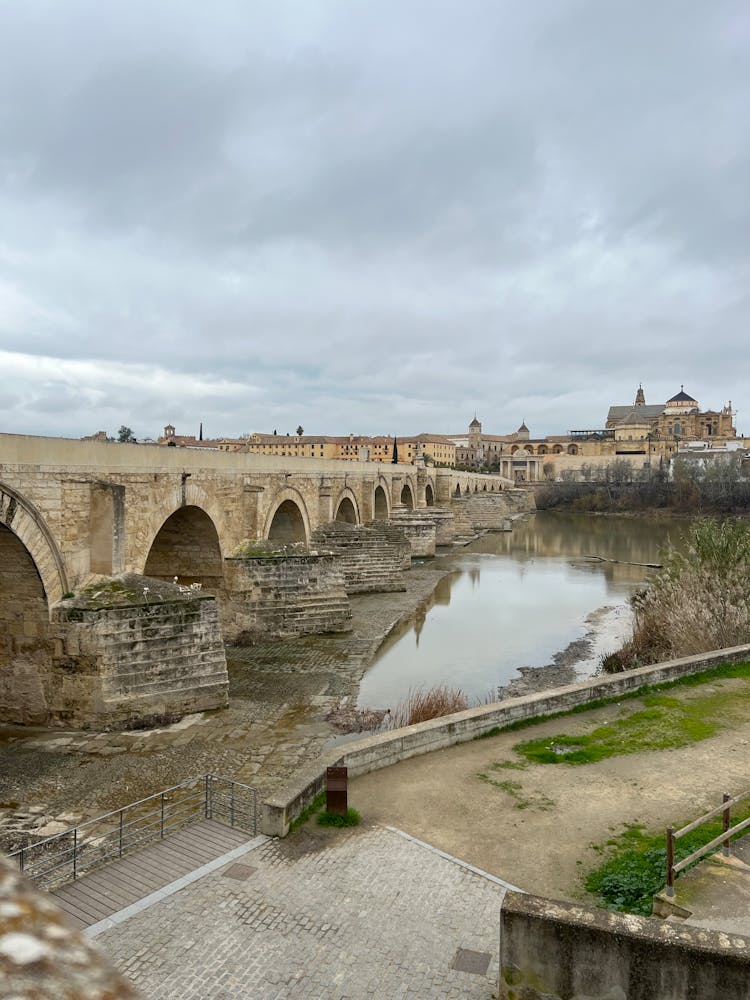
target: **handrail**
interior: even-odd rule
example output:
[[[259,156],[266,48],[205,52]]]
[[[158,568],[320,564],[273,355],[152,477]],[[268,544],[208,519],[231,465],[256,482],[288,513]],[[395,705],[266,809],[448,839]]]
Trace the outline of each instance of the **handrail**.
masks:
[[[676,832],[672,826],[666,828],[666,895],[670,897],[674,896],[674,881],[678,874],[720,845],[722,846],[722,854],[727,858],[730,854],[730,842],[732,837],[750,826],[750,817],[730,827],[731,808],[750,796],[750,790],[734,796],[724,793],[722,804],[709,811]],[[722,833],[675,864],[675,844],[677,840],[720,815],[723,817],[722,822]]]
[[[257,790],[246,784],[209,773],[191,778],[165,789],[13,852],[9,857],[18,859],[19,869],[38,882],[53,880],[58,885],[70,878],[75,879],[85,871],[113,857],[118,857],[144,843],[164,837],[166,833],[181,828],[202,817],[209,819],[215,817],[231,826],[239,825],[255,834],[257,830]],[[102,826],[107,820],[115,820],[108,825]]]

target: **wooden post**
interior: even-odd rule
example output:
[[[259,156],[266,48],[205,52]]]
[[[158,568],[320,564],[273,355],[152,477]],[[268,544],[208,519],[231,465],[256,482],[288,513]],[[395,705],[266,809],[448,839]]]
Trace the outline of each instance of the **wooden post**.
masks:
[[[723,831],[726,832],[730,826],[730,809],[728,806],[723,813]],[[722,853],[724,857],[730,857],[730,839],[728,838],[722,842]],[[725,803],[729,801],[731,797],[728,793],[723,793],[723,802]]]
[[[667,868],[666,887],[666,895],[670,897],[674,896],[674,830],[672,826],[668,826],[666,832],[666,864]]]

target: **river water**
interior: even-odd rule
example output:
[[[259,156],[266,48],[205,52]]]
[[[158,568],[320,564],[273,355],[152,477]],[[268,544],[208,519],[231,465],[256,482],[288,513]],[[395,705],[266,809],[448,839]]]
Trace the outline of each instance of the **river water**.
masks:
[[[390,636],[360,684],[359,706],[384,709],[404,700],[410,689],[441,684],[462,688],[471,699],[493,700],[498,687],[519,678],[518,668],[552,666],[555,656],[575,643],[557,662],[567,662],[570,680],[594,674],[601,655],[617,648],[631,631],[628,597],[655,572],[638,564],[660,562],[660,551],[670,540],[678,544],[688,522],[644,517],[608,517],[550,512],[538,512],[514,523],[512,532],[487,534],[449,558],[451,572],[440,581],[430,601],[419,610],[415,620]],[[617,562],[594,561],[591,556]]]

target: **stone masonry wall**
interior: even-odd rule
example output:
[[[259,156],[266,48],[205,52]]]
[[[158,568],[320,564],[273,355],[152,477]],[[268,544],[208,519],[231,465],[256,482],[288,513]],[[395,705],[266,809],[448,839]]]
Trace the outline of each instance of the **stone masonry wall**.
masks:
[[[750,979],[750,940],[741,937],[507,891],[503,902],[500,920],[500,971],[498,997],[502,1000],[570,1000],[590,998],[610,998],[614,1000],[684,1000],[689,997],[740,1000],[747,998]]]
[[[400,544],[390,540],[374,528],[347,524],[342,522],[333,522],[317,529],[313,534],[313,544],[337,554],[337,566],[343,575],[345,588],[348,594],[356,593],[401,591],[407,589],[402,574],[405,550],[410,554],[410,545],[403,534]]]
[[[412,557],[427,557],[435,555],[436,541],[436,528],[435,521],[423,515],[423,511],[400,510],[392,512],[391,522],[403,532],[410,544]]]
[[[512,515],[533,511],[535,507],[535,500],[533,492],[529,490],[509,490],[499,493],[479,492],[451,499],[451,508],[455,517],[455,530],[457,535],[466,537],[480,530],[505,530],[508,520]]]
[[[222,598],[222,619],[225,637],[230,642],[253,642],[264,638],[346,631],[351,630],[351,612],[343,576],[334,555],[279,555],[258,557],[233,557],[225,560],[225,587]]]
[[[108,590],[83,602],[74,600],[63,602],[52,609],[52,620],[58,636],[55,663],[55,685],[49,696],[49,711],[53,721],[94,726],[126,726],[136,720],[169,718],[228,705],[228,680],[225,655],[215,598],[198,593],[176,596],[176,587],[138,576],[136,598],[125,601]]]

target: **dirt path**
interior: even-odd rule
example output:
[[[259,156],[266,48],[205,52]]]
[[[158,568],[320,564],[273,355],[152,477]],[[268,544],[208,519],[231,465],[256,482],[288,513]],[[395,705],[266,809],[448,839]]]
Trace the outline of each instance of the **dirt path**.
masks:
[[[365,817],[403,830],[531,892],[572,900],[587,898],[580,876],[598,863],[602,851],[596,849],[628,824],[639,823],[651,831],[692,819],[720,802],[722,791],[736,794],[750,787],[750,722],[736,722],[709,739],[674,750],[642,752],[577,766],[526,764],[512,748],[519,742],[542,737],[590,732],[595,726],[624,716],[643,706],[637,699],[422,756],[353,780],[349,800]],[[734,686],[750,684],[733,678],[694,688],[674,689],[669,694],[682,700],[732,691]],[[499,762],[517,766],[495,768]]]

